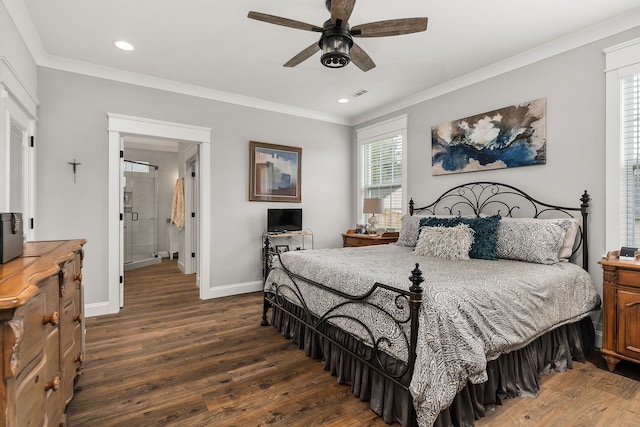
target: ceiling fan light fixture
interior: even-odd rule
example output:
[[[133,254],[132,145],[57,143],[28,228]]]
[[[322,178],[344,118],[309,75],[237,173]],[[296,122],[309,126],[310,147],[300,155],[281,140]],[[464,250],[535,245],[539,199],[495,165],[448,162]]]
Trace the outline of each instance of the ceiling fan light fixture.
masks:
[[[332,68],[340,68],[348,65],[350,61],[349,54],[349,49],[351,44],[349,39],[340,35],[336,35],[334,36],[329,36],[322,39],[322,54],[321,61],[323,65]]]
[[[348,25],[341,27],[335,27],[329,19],[323,26],[323,33],[318,45],[322,49],[321,63],[327,67],[332,68],[342,68],[350,63],[349,51],[353,44],[353,40],[350,34]]]

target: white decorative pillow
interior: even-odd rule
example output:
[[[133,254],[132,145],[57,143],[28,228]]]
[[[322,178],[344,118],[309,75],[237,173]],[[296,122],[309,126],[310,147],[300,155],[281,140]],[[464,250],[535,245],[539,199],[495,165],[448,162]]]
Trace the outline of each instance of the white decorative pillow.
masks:
[[[467,224],[460,224],[454,227],[423,227],[420,234],[418,241],[415,247],[415,252],[417,255],[438,257],[442,258],[455,260],[460,259],[469,259],[469,251],[474,240],[474,232]]]
[[[497,234],[496,253],[498,258],[510,259],[543,264],[556,264],[559,260],[558,256],[563,244],[564,238],[571,225],[571,219],[553,220],[526,218],[502,218],[498,227]]]
[[[418,241],[420,233],[420,219],[427,217],[432,217],[443,218],[454,217],[451,215],[414,215],[404,214],[401,219],[401,229],[396,244],[400,246],[415,247]]]

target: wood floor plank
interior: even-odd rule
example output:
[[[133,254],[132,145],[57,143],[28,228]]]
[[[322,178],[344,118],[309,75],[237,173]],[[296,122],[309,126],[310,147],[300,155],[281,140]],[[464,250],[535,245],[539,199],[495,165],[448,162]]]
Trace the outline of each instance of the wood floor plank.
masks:
[[[159,426],[202,427],[209,426],[266,427],[281,426],[378,427],[387,425],[369,409],[369,404],[353,396],[349,386],[338,384],[336,378],[325,371],[319,361],[311,359],[272,327],[261,327],[262,295],[258,293],[201,301],[193,275],[184,275],[178,270],[176,261],[164,259],[163,263],[126,272],[125,306],[118,314],[87,318],[85,371],[78,381],[75,397],[67,408],[68,427],[117,426]],[[510,399],[476,423],[478,427],[497,426],[555,427],[560,426],[589,427],[640,426],[640,382],[605,370],[601,363],[575,363],[574,369],[542,377],[540,395],[536,398]],[[633,378],[640,378],[640,367],[632,364],[625,368],[639,374]]]

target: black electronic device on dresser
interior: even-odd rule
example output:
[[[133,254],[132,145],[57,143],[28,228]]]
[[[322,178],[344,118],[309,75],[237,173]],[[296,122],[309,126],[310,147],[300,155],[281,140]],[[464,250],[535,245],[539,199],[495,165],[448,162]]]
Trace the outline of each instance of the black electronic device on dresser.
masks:
[[[280,209],[268,209],[267,216],[267,232],[272,233],[280,233],[300,231],[302,230],[302,208],[282,208]]]

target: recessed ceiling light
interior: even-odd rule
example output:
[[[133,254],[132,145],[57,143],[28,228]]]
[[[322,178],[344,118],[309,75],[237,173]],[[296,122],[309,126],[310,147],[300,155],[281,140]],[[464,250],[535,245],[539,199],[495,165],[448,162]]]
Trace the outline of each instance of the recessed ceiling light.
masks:
[[[339,100],[338,98],[338,103],[348,103],[349,101],[349,99],[345,98],[340,98]]]
[[[133,45],[125,41],[116,41],[114,44],[119,48],[126,51],[130,51],[134,49]]]

